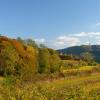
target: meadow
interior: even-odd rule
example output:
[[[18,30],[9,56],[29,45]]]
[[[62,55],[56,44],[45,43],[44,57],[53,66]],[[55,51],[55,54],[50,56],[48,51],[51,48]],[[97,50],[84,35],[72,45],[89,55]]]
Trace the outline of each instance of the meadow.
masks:
[[[22,82],[23,81],[17,80],[15,81],[14,77],[7,77],[5,78],[1,77],[0,80],[0,100],[100,100],[100,75],[99,71],[95,71],[88,74],[86,74],[86,70],[87,72],[91,67],[88,66],[87,68],[81,68],[76,70],[81,70],[81,72],[85,70],[85,74],[79,74],[79,73],[75,75],[70,75],[70,78],[68,73],[63,73],[66,76],[57,75],[59,74],[45,75],[37,75],[36,78],[30,81],[26,81]],[[38,80],[35,79],[39,78],[38,79]],[[68,70],[66,71],[68,72]],[[70,70],[69,71],[70,73]]]

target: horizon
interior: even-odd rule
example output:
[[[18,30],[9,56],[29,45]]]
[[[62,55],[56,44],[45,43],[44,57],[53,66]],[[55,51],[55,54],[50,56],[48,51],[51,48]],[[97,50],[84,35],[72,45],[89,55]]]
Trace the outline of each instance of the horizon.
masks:
[[[51,47],[51,49],[54,49],[54,50],[63,50],[63,49],[71,48],[71,47],[81,47],[81,46],[100,46],[100,44],[91,44],[90,42],[89,44],[81,44],[81,45],[68,46],[63,48],[58,49],[60,48],[56,49]],[[11,37],[5,36],[0,34],[0,37],[5,37],[9,39],[17,39],[17,38],[21,38],[22,40],[27,40],[27,39],[30,39],[34,41],[32,38],[21,38],[21,37],[17,37],[17,38],[11,38]],[[37,44],[38,47],[40,44],[39,43],[36,43],[36,41],[35,42],[36,44]],[[49,47],[47,47],[47,45],[45,45],[48,49]],[[43,44],[44,45],[44,44]]]
[[[7,1],[1,1],[0,6],[0,31],[1,35],[7,36],[11,38],[15,38],[19,37],[24,38],[30,38],[34,40],[38,43],[42,43],[51,48],[55,49],[59,49],[66,48],[72,46],[82,45],[86,45],[90,43],[93,45],[100,45],[100,10],[99,12],[100,6],[100,1],[98,0],[87,0],[81,1],[83,0],[77,0],[77,2],[73,0],[62,0],[64,1],[58,0],[19,0],[15,1],[11,0]]]

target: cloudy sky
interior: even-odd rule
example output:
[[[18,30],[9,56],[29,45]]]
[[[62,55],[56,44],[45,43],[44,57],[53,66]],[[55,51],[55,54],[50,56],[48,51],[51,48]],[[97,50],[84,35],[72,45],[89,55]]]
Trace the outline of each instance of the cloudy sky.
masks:
[[[6,35],[10,37],[15,38],[19,36],[23,38],[30,38],[34,39],[37,43],[43,43],[49,47],[55,48],[56,49],[61,48],[65,48],[70,46],[86,44],[92,43],[90,44],[100,44],[100,0],[0,0],[0,32],[2,35]]]

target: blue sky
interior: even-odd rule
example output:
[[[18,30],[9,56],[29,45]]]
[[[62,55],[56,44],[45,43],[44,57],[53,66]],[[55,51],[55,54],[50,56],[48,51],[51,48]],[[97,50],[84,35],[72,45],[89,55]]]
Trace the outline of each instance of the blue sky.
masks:
[[[40,43],[40,42],[45,44],[50,47],[57,49],[60,48],[64,48],[70,46],[76,45],[87,44],[90,42],[92,43],[90,44],[100,44],[100,0],[0,0],[0,32],[2,35],[6,35],[10,37],[15,38],[19,36],[23,38],[31,38]]]

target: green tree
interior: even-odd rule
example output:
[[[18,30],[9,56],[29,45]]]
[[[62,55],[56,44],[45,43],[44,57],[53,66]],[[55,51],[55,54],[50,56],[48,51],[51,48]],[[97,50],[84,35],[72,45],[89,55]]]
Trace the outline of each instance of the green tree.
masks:
[[[81,56],[83,60],[89,62],[87,63],[92,63],[94,59],[93,55],[91,53],[87,52],[83,53],[82,52]]]
[[[21,37],[17,37],[17,40],[22,43],[24,42],[22,38]]]
[[[38,68],[39,73],[48,73],[49,71],[50,66],[50,62],[49,59],[50,61],[50,56],[49,52],[47,48],[40,48],[39,51],[39,70]]]
[[[60,71],[61,64],[61,60],[56,51],[52,49],[48,49],[48,50],[50,54],[50,60],[49,58],[50,62],[50,72],[53,73],[59,71]]]
[[[38,47],[36,43],[36,42],[31,39],[25,39],[24,42],[25,43],[28,45],[33,47],[36,48]]]
[[[57,51],[51,50],[53,49],[44,48],[40,48],[39,51],[39,73],[53,73],[57,71],[60,71],[60,63],[61,65],[60,61],[61,61],[59,57],[56,52]]]

